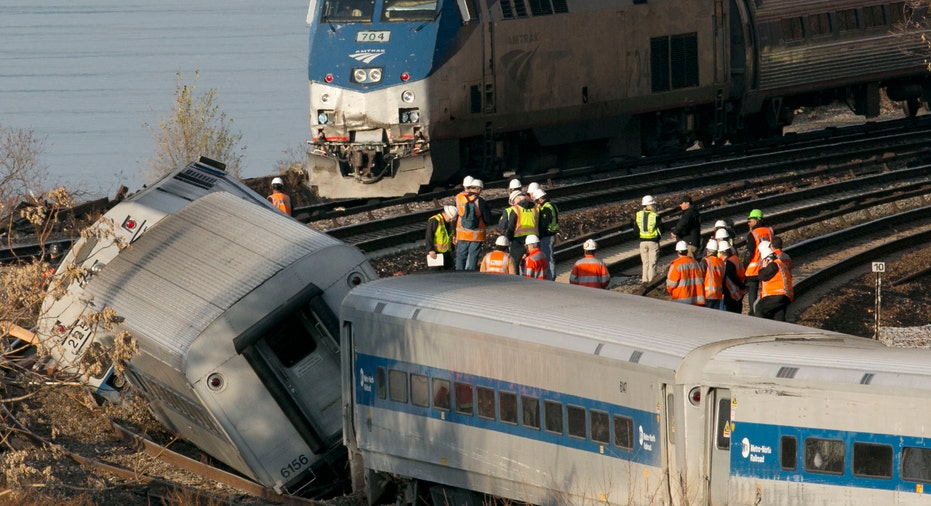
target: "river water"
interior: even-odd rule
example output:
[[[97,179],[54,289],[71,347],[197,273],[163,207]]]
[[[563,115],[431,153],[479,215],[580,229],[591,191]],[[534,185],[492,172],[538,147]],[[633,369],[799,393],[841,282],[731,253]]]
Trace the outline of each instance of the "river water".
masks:
[[[284,153],[302,147],[308,137],[307,29],[305,21],[308,0],[202,0],[162,0],[155,2],[139,0],[4,0],[0,12],[0,126],[31,131],[45,143],[41,161],[49,167],[50,179],[45,185],[64,184],[101,196],[110,196],[121,183],[134,191],[146,182],[147,165],[157,148],[150,129],[171,114],[180,71],[186,84],[192,84],[196,70],[200,73],[195,92],[217,89],[219,109],[233,120],[232,131],[242,133],[242,176],[253,177],[272,174],[276,161],[293,158]]]

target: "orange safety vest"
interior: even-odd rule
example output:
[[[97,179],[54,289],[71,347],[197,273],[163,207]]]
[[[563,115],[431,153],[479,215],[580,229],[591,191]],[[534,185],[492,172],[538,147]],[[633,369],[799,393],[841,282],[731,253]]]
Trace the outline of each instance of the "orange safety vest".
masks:
[[[671,263],[667,277],[666,287],[673,301],[703,306],[705,302],[703,284],[703,275],[697,261],[687,256],[679,256]]]
[[[582,259],[578,260],[573,266],[570,275],[569,283],[571,284],[595,288],[606,288],[610,281],[610,275],[606,266],[603,261],[591,255],[584,255]]]
[[[529,278],[548,279],[548,267],[546,258],[543,252],[537,248],[532,248],[524,259],[523,266],[523,275]]]
[[[484,241],[486,224],[484,218],[481,214],[480,208],[477,202],[479,198],[466,191],[457,194],[455,198],[459,217],[457,218],[456,233],[457,241],[474,241],[472,242]],[[465,204],[470,201],[475,203],[475,210],[476,214],[479,218],[479,229],[469,229],[462,226],[462,217],[465,213]]]
[[[776,258],[773,262],[778,266],[779,272],[771,278],[761,283],[761,298],[769,296],[786,295],[790,300],[794,299],[792,279],[789,269],[782,260]]]
[[[512,261],[509,253],[505,251],[495,250],[485,255],[481,263],[480,270],[481,272],[497,274],[510,274],[509,269],[509,265]]]
[[[282,212],[290,216],[292,215],[292,209],[289,196],[275,189],[272,194],[267,197],[268,201]]]
[[[716,256],[706,256],[701,260],[705,263],[704,282],[704,293],[706,300],[719,300],[723,299],[723,283],[725,271],[724,261]]]
[[[730,279],[725,277],[725,283],[732,299],[738,301],[745,295],[747,289],[742,289]],[[745,280],[745,270],[739,258],[736,254],[729,255],[726,260],[734,265],[738,279],[742,284]]]
[[[754,254],[746,268],[746,276],[757,277],[760,267],[761,259],[759,251],[759,244],[763,241],[770,241],[771,243],[774,233],[770,227],[759,226],[749,231],[755,240],[755,245]]]

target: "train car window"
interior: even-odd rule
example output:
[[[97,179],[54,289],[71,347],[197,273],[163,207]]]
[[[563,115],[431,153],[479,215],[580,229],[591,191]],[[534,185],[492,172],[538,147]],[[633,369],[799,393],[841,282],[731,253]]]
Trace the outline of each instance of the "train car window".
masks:
[[[718,449],[725,450],[730,448],[730,434],[731,430],[730,423],[730,414],[731,400],[728,398],[718,399],[718,410],[716,424],[716,445]]]
[[[502,12],[502,17],[505,19],[510,19],[514,17],[514,11],[511,4],[511,0],[502,0],[499,2]]]
[[[507,392],[499,392],[499,402],[500,418],[501,422],[516,425],[518,420],[517,411],[517,396],[515,393]]]
[[[471,384],[459,382],[454,382],[456,412],[472,416],[474,407],[473,388]]]
[[[382,21],[387,22],[414,21],[431,21],[436,17],[437,11],[437,0],[385,0],[383,6]]]
[[[528,17],[528,11],[524,2],[524,0],[512,0],[514,8],[515,16],[519,18]]]
[[[780,442],[780,462],[782,469],[794,471],[797,467],[797,439],[793,436],[782,436]]]
[[[893,26],[901,22],[905,19],[904,8],[904,2],[898,2],[887,5],[887,10],[889,22]]]
[[[568,6],[566,0],[553,0],[553,8],[556,13],[569,13]]]
[[[476,392],[478,404],[478,409],[477,413],[479,417],[491,420],[495,420],[495,395],[493,389],[485,387],[477,387]]]
[[[553,13],[552,6],[549,0],[529,0],[532,15],[536,16],[552,14]]]
[[[570,437],[581,439],[585,439],[587,434],[586,431],[586,416],[585,409],[581,407],[569,405],[567,408],[567,417],[568,433]]]
[[[389,369],[388,374],[388,391],[390,400],[403,403],[408,403],[408,392],[407,373],[401,370]]]
[[[841,32],[854,30],[858,29],[858,18],[856,9],[846,9],[836,13],[837,24],[838,28]]]
[[[903,479],[912,481],[927,482],[931,482],[931,449],[912,447],[904,447],[902,455],[902,464],[901,475]]]
[[[443,410],[450,410],[450,397],[449,380],[435,378],[432,380],[433,404],[435,408]]]
[[[322,22],[326,23],[341,22],[372,22],[374,11],[374,0],[325,0],[322,9]]]
[[[808,19],[810,32],[812,37],[821,37],[830,35],[832,31],[829,13],[821,13],[819,14],[810,15]]]
[[[280,362],[286,367],[292,367],[316,350],[319,334],[313,314],[303,315],[301,310],[285,317],[265,334],[265,341]]]
[[[540,406],[538,398],[529,396],[521,395],[521,415],[522,425],[525,427],[538,430],[540,429]]]
[[[424,407],[429,407],[429,398],[428,377],[418,374],[411,374],[410,381],[411,403],[417,406]]]
[[[798,41],[804,39],[803,18],[801,17],[790,18],[781,20],[782,41],[787,42]]]
[[[383,367],[378,367],[376,372],[377,394],[380,399],[385,399],[387,394],[387,383],[386,372]]]
[[[593,442],[608,444],[610,443],[610,435],[609,416],[606,412],[591,410],[590,415],[591,431],[590,429],[591,438]]]
[[[614,445],[619,448],[629,450],[633,450],[633,419],[631,418],[618,415],[614,415]]]
[[[891,478],[893,465],[893,449],[891,445],[855,442],[853,446],[853,459],[852,464],[854,476],[859,476],[875,478]]]
[[[845,454],[846,448],[844,442],[840,440],[834,440],[815,438],[807,438],[805,441],[804,456],[804,466],[805,470],[813,473],[836,474],[843,474],[845,462]]]
[[[883,8],[880,4],[876,6],[871,6],[863,7],[862,11],[863,21],[863,25],[866,29],[883,26],[886,24],[885,15]]]
[[[560,434],[560,435],[564,434],[564,421],[562,404],[558,402],[548,400],[544,402],[544,412],[545,428],[548,432]]]
[[[696,32],[663,37],[651,38],[651,91],[656,92],[663,92],[688,87],[698,86],[698,49]]]

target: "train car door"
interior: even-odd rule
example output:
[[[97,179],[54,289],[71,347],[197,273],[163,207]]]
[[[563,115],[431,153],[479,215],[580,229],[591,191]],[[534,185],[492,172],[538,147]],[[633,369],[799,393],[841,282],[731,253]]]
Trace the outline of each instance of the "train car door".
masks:
[[[711,412],[706,418],[709,424],[708,431],[709,436],[707,440],[710,446],[709,459],[709,505],[714,506],[723,506],[728,504],[728,481],[730,472],[730,456],[731,432],[733,428],[731,422],[731,395],[729,389],[711,389],[708,396],[709,402],[707,406]]]

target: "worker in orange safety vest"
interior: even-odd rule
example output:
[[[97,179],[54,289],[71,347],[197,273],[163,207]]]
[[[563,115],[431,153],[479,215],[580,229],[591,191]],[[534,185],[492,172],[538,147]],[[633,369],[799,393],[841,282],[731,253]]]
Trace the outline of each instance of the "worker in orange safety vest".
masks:
[[[763,212],[759,209],[754,209],[749,212],[747,224],[750,230],[746,238],[746,250],[743,260],[746,270],[746,277],[745,281],[747,288],[747,297],[749,305],[748,315],[754,315],[754,304],[758,298],[760,282],[758,277],[758,273],[761,266],[761,258],[758,251],[758,246],[762,241],[771,242],[774,235],[773,230],[769,227],[763,225]]]
[[[524,243],[527,252],[522,259],[521,264],[521,271],[524,276],[529,278],[548,279],[548,267],[545,255],[539,248],[540,239],[534,234],[526,236]]]
[[[705,306],[714,309],[722,309],[724,293],[723,289],[725,268],[724,261],[717,256],[718,250],[718,240],[710,239],[706,246],[706,254],[702,259],[700,263],[703,273],[704,286]]]
[[[760,299],[755,303],[754,314],[760,317],[781,321],[785,321],[786,309],[794,297],[792,278],[790,270],[784,262],[777,257],[769,242],[763,240],[758,247],[759,253],[762,257],[760,270],[758,275],[761,282]]]
[[[676,251],[678,256],[670,265],[666,283],[666,287],[672,301],[700,306],[705,306],[704,289],[704,279],[701,268],[696,260],[689,256],[689,244],[685,241],[681,240],[676,243]]]
[[[485,255],[481,263],[480,268],[481,272],[496,274],[517,274],[517,270],[516,263],[513,258],[509,253],[509,243],[508,238],[502,235],[497,238],[495,242],[495,249]]]
[[[583,243],[583,258],[576,261],[571,270],[569,282],[571,284],[595,288],[606,289],[610,282],[610,275],[607,267],[603,261],[595,257],[595,252],[598,246],[596,241],[589,239]]]
[[[271,183],[272,192],[266,199],[283,213],[289,216],[292,216],[292,209],[290,197],[283,192],[284,183],[281,177],[274,177]]]

